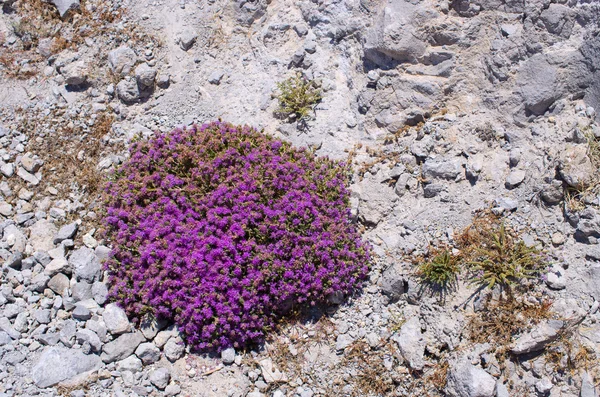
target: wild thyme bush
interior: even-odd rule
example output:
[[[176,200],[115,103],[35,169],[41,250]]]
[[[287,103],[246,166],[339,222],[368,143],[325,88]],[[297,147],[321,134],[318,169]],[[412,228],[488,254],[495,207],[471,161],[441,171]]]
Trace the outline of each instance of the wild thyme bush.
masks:
[[[116,173],[106,189],[107,213],[107,237],[112,240],[113,252],[107,264],[112,296],[136,322],[148,313],[174,321],[192,346],[203,350],[242,346],[259,340],[292,305],[323,303],[330,294],[349,293],[358,288],[368,272],[369,250],[349,220],[348,173],[341,164],[294,147],[250,128],[217,122],[183,130],[178,129],[132,145],[129,159]]]

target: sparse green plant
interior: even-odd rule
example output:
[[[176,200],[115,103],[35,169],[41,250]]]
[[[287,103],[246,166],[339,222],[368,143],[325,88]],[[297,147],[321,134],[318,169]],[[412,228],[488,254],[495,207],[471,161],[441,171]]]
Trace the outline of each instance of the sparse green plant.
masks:
[[[542,268],[542,255],[536,248],[526,246],[522,240],[518,240],[507,229],[503,221],[499,226],[486,230],[482,230],[483,243],[472,251],[472,258],[467,262],[473,275],[473,282],[487,288],[492,289],[497,285],[510,294],[513,288],[519,284],[522,280],[536,277]]]
[[[420,263],[417,268],[417,274],[424,283],[438,290],[446,290],[455,285],[460,270],[459,257],[452,254],[449,249],[444,249],[435,253],[434,253],[431,260],[425,260]]]
[[[286,116],[293,115],[300,119],[305,118],[314,107],[322,98],[321,92],[315,85],[314,81],[307,80],[299,72],[293,77],[291,77],[277,84],[280,93],[277,97],[280,105],[278,112]]]

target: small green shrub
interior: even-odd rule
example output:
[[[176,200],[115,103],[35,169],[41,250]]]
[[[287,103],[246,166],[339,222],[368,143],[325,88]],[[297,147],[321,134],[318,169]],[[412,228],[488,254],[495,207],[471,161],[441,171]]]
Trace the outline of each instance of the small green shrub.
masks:
[[[431,260],[424,261],[419,264],[417,268],[417,274],[423,282],[439,290],[445,290],[456,284],[458,273],[460,272],[459,257],[454,255],[449,250],[445,249],[440,252],[434,254]]]
[[[279,101],[280,105],[278,112],[284,116],[294,115],[298,118],[305,118],[314,107],[322,98],[320,90],[316,88],[314,82],[306,79],[299,73],[294,77],[289,78],[277,84],[280,94],[276,97]]]
[[[510,293],[515,286],[524,279],[536,277],[542,268],[542,255],[536,248],[526,246],[522,240],[516,241],[516,239],[505,227],[504,222],[498,225],[493,225],[489,228],[480,230],[482,234],[482,244],[474,249],[468,262],[470,269],[474,276],[473,282],[491,289],[498,285],[503,289]]]

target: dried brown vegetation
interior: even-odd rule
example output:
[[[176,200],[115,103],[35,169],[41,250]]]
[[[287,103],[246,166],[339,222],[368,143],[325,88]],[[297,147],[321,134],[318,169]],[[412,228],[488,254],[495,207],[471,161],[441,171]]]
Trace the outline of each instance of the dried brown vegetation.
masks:
[[[586,140],[587,146],[587,155],[591,162],[595,170],[595,178],[587,183],[576,188],[565,184],[564,191],[564,204],[566,209],[570,212],[576,212],[583,211],[588,205],[596,205],[596,199],[600,191],[600,139],[595,135],[590,126],[582,127],[582,132]]]
[[[467,326],[469,336],[471,341],[475,343],[490,343],[496,347],[496,353],[499,358],[504,357],[508,351],[514,337],[527,332],[542,321],[548,319],[552,318],[553,314],[550,309],[552,301],[542,301],[542,303],[532,303],[528,300],[524,299],[507,300],[496,301],[488,304],[485,310],[473,314],[470,319]]]
[[[127,23],[118,25],[114,23],[122,19],[123,11],[111,2],[100,0],[81,0],[81,5],[79,9],[71,11],[62,19],[55,6],[42,0],[21,0],[13,3],[14,15],[19,16],[14,19],[12,27],[14,33],[20,39],[17,47],[0,53],[0,73],[12,78],[25,79],[35,76],[39,71],[37,64],[44,59],[38,50],[38,46],[43,39],[49,40],[49,46],[44,50],[56,55],[66,49],[76,49],[89,38],[112,40],[113,36],[123,42],[130,41],[144,43],[152,42],[159,46],[161,41],[141,30],[135,24]]]
[[[51,3],[40,0],[22,0],[11,4],[17,17],[12,24],[13,33],[20,39],[21,48],[17,50],[5,51],[0,57],[0,72],[10,77],[24,79],[34,76],[37,72],[36,68],[31,65],[43,59],[41,55],[35,51],[41,39],[52,39],[49,49],[52,53],[57,53],[67,48],[72,48],[89,36],[85,29],[81,29],[82,24],[88,24],[94,19],[84,18],[90,15],[83,6],[77,17],[72,12],[62,21],[56,8]],[[80,25],[76,26],[78,21]],[[74,34],[76,30],[78,34]]]
[[[350,346],[347,349],[341,363],[342,367],[350,368],[354,372],[352,377],[348,382],[353,386],[352,395],[357,397],[370,395],[383,396],[389,395],[394,389],[394,381],[391,376],[389,371],[384,367],[384,360],[386,355],[394,355],[396,348],[392,341],[374,352],[368,344],[361,340],[355,342]]]
[[[305,323],[302,319],[302,313],[297,313],[286,318],[279,326],[278,334],[274,336],[268,343],[269,354],[278,367],[282,369],[292,378],[299,376],[302,372],[304,356],[312,347],[320,345],[329,345],[334,331],[335,327],[330,318],[326,316],[322,316],[314,323]]]
[[[76,131],[70,125],[56,124],[55,133],[40,140],[36,141],[37,134],[43,122],[52,122],[52,118],[48,119],[33,118],[25,119],[20,128],[22,132],[30,135],[30,141],[43,161],[46,174],[38,188],[43,189],[51,185],[64,195],[68,195],[74,184],[88,192],[92,195],[97,192],[100,185],[101,176],[97,168],[98,161],[106,146],[101,141],[110,131],[114,118],[112,114],[105,112],[98,115],[87,133]]]
[[[435,390],[439,392],[442,392],[446,386],[449,368],[449,364],[448,360],[442,360],[435,368],[434,370],[429,373],[424,377],[423,382],[432,385]]]

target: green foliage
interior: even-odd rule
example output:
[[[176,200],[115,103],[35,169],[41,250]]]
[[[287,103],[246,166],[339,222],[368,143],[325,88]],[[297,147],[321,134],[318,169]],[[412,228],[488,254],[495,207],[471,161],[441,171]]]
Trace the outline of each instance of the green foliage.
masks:
[[[453,255],[449,250],[446,249],[436,254],[435,253],[431,260],[420,263],[417,268],[417,273],[424,283],[430,284],[433,288],[444,290],[456,283],[458,273],[460,272],[459,258]]]
[[[469,261],[470,269],[474,275],[473,282],[491,289],[498,285],[509,293],[521,280],[536,277],[541,269],[542,265],[542,256],[538,250],[532,247],[527,247],[522,240],[517,241],[506,229],[502,222],[499,227],[484,231],[487,234],[482,237],[483,244],[475,248]]]
[[[277,97],[280,104],[279,113],[288,116],[292,114],[299,118],[305,118],[316,104],[322,99],[321,92],[315,86],[314,82],[303,78],[299,72],[295,77],[289,78],[277,84],[280,93]]]

